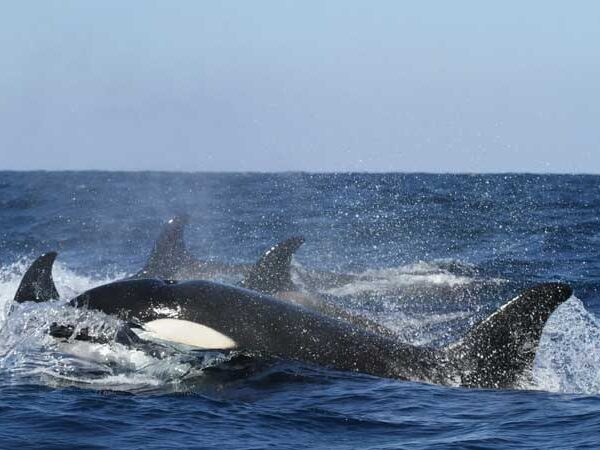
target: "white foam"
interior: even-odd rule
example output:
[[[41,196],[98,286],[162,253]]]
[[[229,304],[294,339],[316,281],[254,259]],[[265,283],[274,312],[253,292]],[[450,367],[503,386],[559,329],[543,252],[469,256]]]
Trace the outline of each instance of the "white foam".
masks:
[[[119,320],[97,311],[73,308],[64,300],[54,300],[42,303],[26,302],[19,304],[12,301],[23,274],[32,261],[22,261],[0,268],[0,369],[3,375],[18,382],[33,378],[49,385],[68,383],[99,389],[137,389],[168,385],[177,385],[182,379],[201,375],[202,365],[190,365],[189,358],[175,351],[159,358],[142,351],[123,346],[111,341],[122,324]],[[54,277],[57,288],[63,298],[67,298],[92,287],[121,278],[122,274],[101,278],[90,277],[74,272],[57,261],[55,265]],[[77,330],[86,327],[93,336],[105,337],[111,343],[103,344],[75,341],[64,342],[53,338],[47,332],[52,322],[63,324],[74,324]],[[213,365],[209,359],[205,365]]]
[[[465,285],[476,281],[476,279],[466,276],[454,274],[434,262],[430,262],[420,261],[420,262],[392,268],[376,269],[370,269],[363,272],[355,274],[355,279],[351,282],[342,286],[325,290],[323,293],[340,296],[352,296],[367,292],[372,292],[383,293],[388,292],[412,285],[441,285],[454,286]]]
[[[71,270],[59,261],[55,261],[53,268],[53,278],[59,294],[64,298],[71,298],[80,293],[95,286],[107,283],[123,277],[124,273],[116,273],[111,276],[99,277],[90,277],[79,274]],[[32,259],[21,259],[21,260],[0,268],[0,328],[4,322],[10,309],[15,294],[24,273],[33,261]]]
[[[533,373],[533,383],[527,387],[555,392],[594,394],[600,394],[600,322],[596,316],[586,310],[582,302],[575,296],[557,308],[546,324],[538,348]]]

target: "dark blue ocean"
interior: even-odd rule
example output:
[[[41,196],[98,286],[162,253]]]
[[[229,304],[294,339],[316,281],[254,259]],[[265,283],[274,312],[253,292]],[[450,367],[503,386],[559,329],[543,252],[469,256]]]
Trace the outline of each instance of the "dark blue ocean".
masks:
[[[536,448],[596,448],[600,447],[600,176],[542,175],[310,174],[222,174],[79,172],[0,172],[0,448],[111,448],[140,449],[183,448],[257,449]],[[468,329],[525,286],[553,279],[571,283],[575,294],[551,316],[544,330],[531,377],[514,390],[471,389],[395,380],[281,360],[241,367],[221,366],[226,355],[206,355],[201,366],[191,364],[187,356],[160,359],[116,344],[60,343],[46,334],[48,322],[76,314],[63,301],[14,305],[11,299],[28,264],[41,253],[56,249],[55,281],[62,298],[68,298],[88,288],[132,274],[142,267],[164,222],[177,213],[191,216],[185,235],[188,248],[198,258],[229,263],[252,263],[275,242],[296,234],[307,238],[293,260],[293,276],[300,280],[315,271],[353,275],[345,282],[320,287],[320,293],[397,331],[402,340],[418,345],[441,345],[458,339]],[[118,320],[88,311],[74,318],[84,324]]]

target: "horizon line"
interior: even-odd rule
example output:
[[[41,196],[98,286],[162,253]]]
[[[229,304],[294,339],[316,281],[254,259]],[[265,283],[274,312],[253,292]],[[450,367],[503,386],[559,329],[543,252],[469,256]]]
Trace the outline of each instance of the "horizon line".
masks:
[[[394,174],[413,175],[456,175],[460,176],[489,175],[497,176],[502,175],[546,175],[569,176],[600,176],[600,172],[596,173],[590,172],[559,172],[549,171],[545,172],[531,171],[516,172],[512,171],[484,171],[480,172],[470,171],[454,171],[450,172],[438,171],[380,171],[374,170],[362,171],[352,170],[330,171],[291,170],[273,171],[247,170],[211,170],[149,169],[0,169],[0,173],[77,173],[81,172],[86,173],[120,173],[124,174],[133,173],[182,174],[188,175],[195,174],[230,174],[259,175],[294,174],[323,175],[363,174],[386,175]]]

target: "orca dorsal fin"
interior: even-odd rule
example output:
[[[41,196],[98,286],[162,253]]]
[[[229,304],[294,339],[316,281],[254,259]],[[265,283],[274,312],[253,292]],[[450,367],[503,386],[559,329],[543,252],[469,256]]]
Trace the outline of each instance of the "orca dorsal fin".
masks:
[[[247,274],[241,284],[243,287],[257,291],[271,294],[291,288],[292,284],[290,269],[292,256],[305,241],[304,237],[298,236],[294,236],[280,242],[265,252]]]
[[[179,267],[182,267],[191,257],[186,248],[184,240],[184,228],[189,222],[189,215],[177,215],[167,221],[163,227],[160,234],[155,243],[152,251],[145,265],[141,271],[133,277],[138,278],[150,278],[154,277],[159,278],[173,278]]]
[[[462,379],[461,384],[465,386],[497,388],[512,386],[531,370],[544,325],[556,307],[572,296],[572,290],[569,285],[562,283],[545,283],[531,287],[501,307],[495,312],[475,326],[459,343],[447,347],[449,359],[455,363]]]
[[[58,299],[59,295],[55,286],[52,276],[52,269],[57,253],[55,252],[48,252],[37,258],[30,266],[24,275],[14,297],[15,301],[20,303],[26,301],[44,302],[51,299]]]

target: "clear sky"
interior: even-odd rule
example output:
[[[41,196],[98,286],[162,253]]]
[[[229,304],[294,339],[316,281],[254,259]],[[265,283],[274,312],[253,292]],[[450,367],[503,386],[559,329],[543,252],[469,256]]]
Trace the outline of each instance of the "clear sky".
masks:
[[[38,0],[4,1],[0,15],[0,169],[113,169],[263,171],[299,170],[318,171],[535,172],[600,173],[600,1],[369,1],[333,0],[264,1]]]

